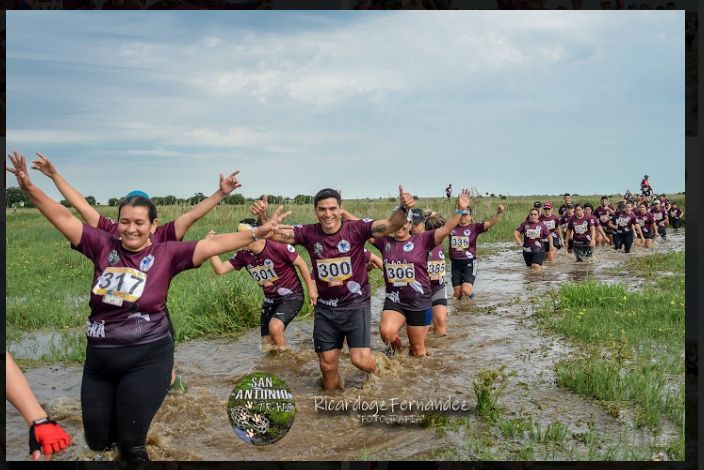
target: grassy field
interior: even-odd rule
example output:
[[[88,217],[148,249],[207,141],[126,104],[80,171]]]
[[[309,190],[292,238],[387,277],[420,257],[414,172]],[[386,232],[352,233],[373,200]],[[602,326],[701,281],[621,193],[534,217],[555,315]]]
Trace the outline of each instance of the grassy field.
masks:
[[[24,331],[41,329],[53,331],[61,336],[62,344],[42,359],[78,361],[83,360],[83,327],[89,314],[88,297],[92,275],[92,264],[79,253],[71,249],[67,241],[34,209],[6,210],[7,232],[6,286],[7,336],[9,341],[17,340]],[[262,292],[246,272],[234,272],[221,277],[215,274],[206,262],[200,269],[184,272],[175,278],[170,288],[168,305],[179,341],[216,335],[233,335],[258,324]],[[542,196],[501,198],[480,197],[473,200],[475,221],[484,221],[492,215],[500,202],[507,208],[499,224],[479,238],[479,257],[490,251],[483,247],[486,243],[512,240],[512,233],[523,220],[535,200],[551,200],[558,206],[562,197]],[[210,230],[222,233],[235,230],[238,220],[251,216],[248,206],[220,205],[195,224],[186,236],[185,240],[200,239]],[[346,200],[344,206],[359,217],[387,218],[397,203],[396,199]],[[418,199],[417,206],[447,215],[455,208],[455,200],[438,199]],[[314,217],[312,205],[289,205],[293,212],[286,223],[313,223]],[[160,219],[166,222],[189,210],[190,206],[166,206],[158,208]],[[105,216],[117,218],[116,207],[97,207]],[[599,196],[573,197],[573,202],[598,202]],[[382,286],[381,274],[377,269],[371,276],[372,286]],[[672,197],[684,208],[684,195]],[[299,253],[309,262],[308,254],[298,246]],[[311,306],[305,306],[301,316],[310,314]]]
[[[663,450],[673,459],[684,460],[684,308],[685,302],[684,279],[684,252],[677,252],[632,258],[626,264],[627,269],[646,282],[638,291],[631,290],[625,284],[609,285],[592,282],[563,284],[556,294],[556,301],[545,306],[537,315],[540,324],[551,331],[568,337],[579,345],[582,352],[571,358],[557,362],[555,366],[558,384],[579,394],[599,399],[615,417],[625,409],[635,407],[634,424],[638,427],[658,428],[665,418],[675,423],[680,431],[679,437]]]

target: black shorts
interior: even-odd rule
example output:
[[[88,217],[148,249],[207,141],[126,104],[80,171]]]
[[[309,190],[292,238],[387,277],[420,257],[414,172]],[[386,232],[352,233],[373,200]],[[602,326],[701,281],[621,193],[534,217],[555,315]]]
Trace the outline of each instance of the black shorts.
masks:
[[[261,336],[269,336],[269,323],[273,317],[284,323],[284,328],[293,320],[300,311],[303,305],[304,299],[300,297],[297,297],[292,299],[285,299],[278,302],[268,303],[265,301],[262,305],[260,320]]]
[[[655,234],[652,232],[649,233],[643,232],[643,237],[646,239],[653,239],[655,238]]]
[[[681,225],[681,219],[678,218],[678,219],[673,218],[671,219],[672,223],[672,227],[678,229]]]
[[[371,313],[369,301],[363,304],[347,308],[329,307],[317,303],[314,310],[314,326],[313,335],[315,351],[320,352],[336,349],[341,349],[345,337],[350,348],[371,348]]]
[[[477,258],[462,260],[451,260],[451,278],[452,286],[456,287],[460,286],[464,283],[474,284],[477,272]]]
[[[523,255],[527,267],[529,267],[534,264],[542,265],[544,261],[545,255],[545,251],[535,252],[525,252],[524,250]]]
[[[606,226],[602,225],[602,227],[604,231],[605,234],[609,235],[613,235],[615,232],[616,231],[607,225]]]
[[[568,239],[568,244],[567,246],[569,250],[572,250],[573,248],[573,241],[571,238],[569,241]]]
[[[389,310],[398,312],[405,316],[407,326],[429,326],[432,322],[432,308],[428,308],[423,310],[413,310],[407,309],[396,303],[388,299],[386,299],[382,310]]]
[[[432,306],[441,305],[447,306],[448,304],[446,286],[446,284],[442,284],[433,292],[431,298]]]

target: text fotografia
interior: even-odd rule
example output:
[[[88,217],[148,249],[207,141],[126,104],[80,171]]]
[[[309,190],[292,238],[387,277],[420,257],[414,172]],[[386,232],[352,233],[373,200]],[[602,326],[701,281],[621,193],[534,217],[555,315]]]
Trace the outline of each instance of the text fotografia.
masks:
[[[465,400],[453,399],[450,395],[445,399],[423,400],[406,400],[398,398],[394,398],[379,400],[372,400],[364,399],[360,396],[353,400],[345,399],[336,399],[328,397],[317,396],[313,396],[315,412],[366,412],[371,414],[368,416],[376,416],[380,414],[404,412],[466,412],[472,409],[471,403]]]

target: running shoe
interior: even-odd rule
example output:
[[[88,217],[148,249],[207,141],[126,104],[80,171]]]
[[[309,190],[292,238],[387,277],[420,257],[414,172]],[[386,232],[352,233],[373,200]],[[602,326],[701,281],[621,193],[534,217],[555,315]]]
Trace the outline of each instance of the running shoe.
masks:
[[[184,393],[188,390],[188,386],[184,380],[180,376],[176,376],[175,380],[170,386],[168,390],[168,394],[177,394]]]

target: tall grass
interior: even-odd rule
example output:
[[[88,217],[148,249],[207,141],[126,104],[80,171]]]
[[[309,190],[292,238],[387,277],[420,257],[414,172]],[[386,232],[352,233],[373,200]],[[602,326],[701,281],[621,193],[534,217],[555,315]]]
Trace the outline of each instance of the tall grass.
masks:
[[[658,254],[631,259],[626,265],[632,272],[645,278],[648,282],[638,291],[631,291],[624,285],[609,285],[592,282],[562,284],[557,295],[557,302],[546,303],[536,316],[540,323],[549,330],[573,338],[583,346],[584,354],[557,362],[555,366],[558,384],[580,394],[594,397],[605,402],[617,413],[623,404],[628,403],[636,408],[635,425],[658,428],[666,417],[681,428],[684,418],[684,253],[678,253]],[[671,458],[684,458],[683,438],[670,445]],[[674,274],[665,277],[656,275],[667,271]]]

